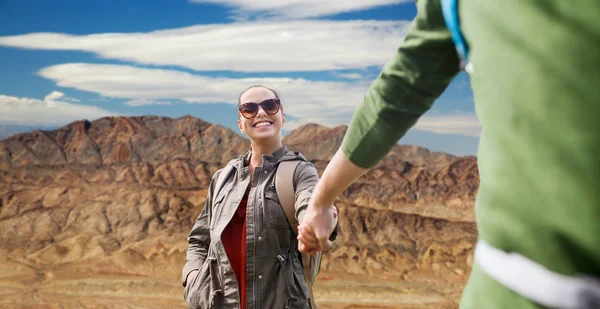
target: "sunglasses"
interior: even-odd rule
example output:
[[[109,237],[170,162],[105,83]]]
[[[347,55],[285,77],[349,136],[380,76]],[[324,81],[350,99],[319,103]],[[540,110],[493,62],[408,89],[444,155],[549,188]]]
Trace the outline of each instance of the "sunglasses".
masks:
[[[274,115],[279,111],[281,103],[279,99],[267,99],[260,103],[248,102],[240,105],[238,109],[240,113],[244,118],[249,119],[255,118],[257,114],[260,106],[264,111],[264,112],[270,115]]]

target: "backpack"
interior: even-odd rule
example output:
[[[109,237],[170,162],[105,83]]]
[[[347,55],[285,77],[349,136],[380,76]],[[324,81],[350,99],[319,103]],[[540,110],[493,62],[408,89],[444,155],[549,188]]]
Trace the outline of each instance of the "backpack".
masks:
[[[276,172],[275,181],[275,188],[282,208],[285,214],[289,224],[294,234],[298,235],[298,227],[299,223],[295,216],[295,192],[293,184],[293,176],[296,169],[301,160],[292,160],[280,162]],[[301,258],[304,274],[309,290],[311,306],[312,309],[317,309],[314,299],[312,287],[320,270],[322,251],[319,251],[316,255],[312,256],[302,253]],[[215,192],[213,195],[213,205],[216,197],[230,175],[234,170],[233,166],[228,165],[220,173],[215,184]]]

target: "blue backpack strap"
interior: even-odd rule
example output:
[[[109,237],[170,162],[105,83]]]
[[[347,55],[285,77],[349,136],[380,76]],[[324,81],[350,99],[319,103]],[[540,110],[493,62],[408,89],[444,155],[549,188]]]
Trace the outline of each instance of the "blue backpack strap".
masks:
[[[458,54],[461,61],[461,68],[465,68],[469,61],[468,46],[462,33],[460,27],[459,17],[458,10],[458,0],[440,0],[443,14],[447,27],[450,32]]]

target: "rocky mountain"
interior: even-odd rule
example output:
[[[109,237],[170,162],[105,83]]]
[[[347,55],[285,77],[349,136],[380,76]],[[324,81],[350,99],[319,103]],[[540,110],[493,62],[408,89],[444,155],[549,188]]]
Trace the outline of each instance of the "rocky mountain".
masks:
[[[142,162],[154,163],[182,159],[196,160],[219,165],[247,149],[249,142],[232,131],[190,116],[173,119],[161,117],[145,116],[126,118],[104,118],[91,122],[85,120],[76,122],[52,131],[36,131],[20,134],[4,139],[0,145],[0,168],[15,168],[27,166],[67,166],[90,165],[102,166],[118,164],[130,164]]]
[[[230,159],[249,150],[249,142],[231,130],[188,116],[175,119],[151,116],[106,118],[71,123],[56,130],[23,133],[0,140],[0,233],[0,308],[185,308],[181,294],[180,273],[187,247],[186,236],[203,206],[207,188],[213,173]],[[355,302],[370,308],[396,308],[399,303],[405,308],[456,308],[458,299],[472,265],[472,253],[476,238],[473,205],[479,179],[475,157],[457,157],[412,146],[396,146],[384,160],[349,188],[337,202],[341,217],[340,234],[333,249],[326,255],[315,293],[322,308],[347,308]],[[321,172],[341,143],[346,127],[328,128],[316,125],[306,125],[289,134],[284,141],[290,148],[301,151]]]
[[[1,139],[20,133],[27,132],[42,128],[48,130],[55,129],[55,127],[44,126],[26,125],[0,125],[0,139]]]
[[[329,161],[340,146],[347,129],[347,126],[339,126],[332,129],[316,124],[308,124],[292,132],[284,138],[284,143],[293,149],[301,150],[304,155],[311,160]],[[391,165],[405,161],[415,165],[421,166],[431,170],[446,166],[458,158],[457,157],[443,152],[434,152],[422,147],[406,145],[396,145],[392,151],[387,157],[387,165]]]

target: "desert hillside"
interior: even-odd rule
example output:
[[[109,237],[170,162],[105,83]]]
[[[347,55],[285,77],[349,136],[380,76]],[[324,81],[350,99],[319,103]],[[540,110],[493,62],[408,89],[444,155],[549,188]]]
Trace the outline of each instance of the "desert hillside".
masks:
[[[250,149],[248,141],[229,129],[189,116],[173,119],[160,116],[106,118],[71,123],[53,131],[35,131],[16,135],[0,140],[0,297],[0,308],[185,308],[180,281],[181,268],[185,262],[186,236],[202,207],[212,174],[226,162]],[[472,265],[472,257],[477,231],[474,222],[474,200],[479,181],[476,157],[458,157],[417,147],[398,145],[381,163],[349,188],[337,202],[341,220],[339,237],[333,249],[325,256],[321,276],[314,290],[321,308],[455,308]],[[283,140],[292,149],[301,151],[321,172],[341,143],[346,127],[328,128],[312,124],[298,128]]]

